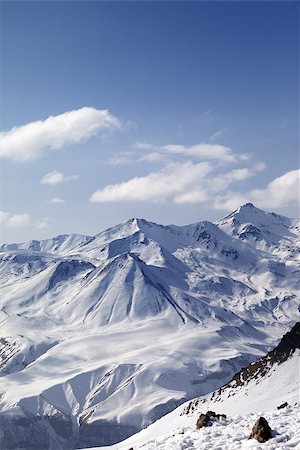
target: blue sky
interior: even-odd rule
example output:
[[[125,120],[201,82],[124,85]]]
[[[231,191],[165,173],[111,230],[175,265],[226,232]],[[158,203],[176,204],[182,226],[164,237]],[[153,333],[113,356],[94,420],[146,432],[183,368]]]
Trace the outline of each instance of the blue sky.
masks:
[[[251,201],[259,207],[292,216],[300,215],[297,199],[299,192],[298,115],[298,4],[293,2],[12,2],[1,2],[1,114],[0,159],[1,182],[0,205],[0,241],[19,241],[72,232],[91,234],[135,216],[163,223],[183,224],[206,219],[216,220],[243,202]]]

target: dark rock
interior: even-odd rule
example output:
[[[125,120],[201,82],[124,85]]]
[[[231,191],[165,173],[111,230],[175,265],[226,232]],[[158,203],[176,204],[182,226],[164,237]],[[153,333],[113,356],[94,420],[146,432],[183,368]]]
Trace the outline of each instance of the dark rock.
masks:
[[[222,414],[217,414],[213,411],[207,411],[206,414],[201,413],[196,423],[197,430],[203,427],[210,426],[214,420],[214,419],[218,420],[221,418],[226,418],[226,415]]]
[[[267,441],[271,438],[272,438],[272,432],[270,427],[267,421],[264,417],[260,417],[255,423],[250,434],[249,439],[256,439],[258,442],[263,443]]]
[[[208,426],[210,420],[208,415],[201,413],[196,423],[197,430],[198,429]]]
[[[222,418],[226,419],[226,415],[224,414],[217,414],[213,411],[208,411],[206,414],[210,416],[210,418],[215,418],[219,420],[221,418]]]
[[[277,407],[278,410],[282,409],[288,406],[288,403],[286,402],[278,406]]]

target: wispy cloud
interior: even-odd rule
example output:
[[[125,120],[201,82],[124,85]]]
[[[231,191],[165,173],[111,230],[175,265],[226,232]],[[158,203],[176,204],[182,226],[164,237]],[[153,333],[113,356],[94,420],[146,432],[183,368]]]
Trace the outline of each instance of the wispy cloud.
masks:
[[[139,148],[147,151],[142,153],[134,151],[120,152],[109,159],[109,164],[113,165],[136,164],[146,162],[152,163],[156,163],[167,162],[167,158],[165,154],[158,151],[147,152],[151,149],[158,148],[150,145],[150,144],[142,144],[141,143],[142,147],[134,147]],[[139,143],[136,145],[140,145]],[[148,147],[143,146],[145,145]]]
[[[150,150],[154,148],[159,148],[155,146],[146,142],[136,142],[134,145],[135,148],[145,150]]]
[[[50,221],[50,217],[46,217],[41,219],[40,219],[35,222],[34,227],[37,229],[43,229],[47,227]]]
[[[160,153],[161,152],[149,152],[151,153],[146,153],[145,155],[140,157],[138,160],[140,162],[148,162],[152,163],[165,162],[167,161],[167,159],[165,155]]]
[[[190,146],[178,144],[174,144],[158,145],[143,141],[138,141],[132,145],[132,151],[122,151],[114,155],[109,159],[108,163],[112,165],[116,165],[135,164],[147,162],[152,163],[161,163],[165,165],[169,163],[181,161],[182,162],[192,159],[195,161],[199,160],[202,161],[214,160],[220,163],[236,163],[249,160],[249,156],[247,154],[234,152],[231,147],[210,143],[201,143]]]
[[[230,211],[242,204],[248,202],[252,202],[257,206],[263,208],[278,208],[290,205],[299,205],[300,181],[300,169],[287,172],[271,181],[264,189],[256,189],[246,192],[227,192],[223,195],[217,197],[214,202],[214,207],[217,209]]]
[[[232,148],[225,146],[217,144],[207,143],[201,143],[190,146],[178,144],[156,145],[144,142],[138,142],[134,144],[135,148],[147,151],[155,152],[159,152],[163,154],[174,155],[180,155],[187,158],[192,157],[202,160],[217,160],[225,162],[235,162],[240,160],[244,160],[246,155],[242,154],[238,154],[234,152]]]
[[[74,175],[66,176],[62,173],[58,171],[55,170],[43,176],[41,180],[40,181],[41,184],[46,184],[55,185],[63,182],[75,180],[79,179],[79,175]]]
[[[114,165],[120,165],[133,163],[137,162],[136,160],[135,153],[132,151],[122,151],[117,154],[111,157],[109,161],[109,164]]]
[[[35,121],[0,133],[0,157],[20,161],[33,160],[52,150],[57,150],[67,145],[77,143],[99,133],[120,128],[121,124],[118,118],[113,115],[107,110],[98,110],[92,107],[84,107],[80,109],[66,112],[56,116],[50,116],[45,120]]]
[[[235,154],[231,148],[220,145],[214,144],[201,143],[192,146],[188,146],[172,144],[162,146],[161,149],[163,151],[170,154],[178,154],[186,156],[192,156],[198,159],[203,159],[216,160],[228,162],[234,162],[238,160],[239,156]]]
[[[244,181],[252,177],[258,173],[263,171],[267,166],[263,163],[259,163],[251,167],[248,167],[236,169],[225,173],[221,173],[215,176],[212,180],[210,188],[212,192],[219,192],[223,191],[229,187],[233,182],[240,181]]]
[[[4,211],[0,211],[0,223],[5,226],[10,228],[25,227],[30,225],[37,229],[42,229],[46,227],[49,223],[51,219],[47,217],[39,219],[33,221],[29,213],[13,214]]]
[[[225,134],[230,130],[226,127],[224,128],[223,128],[217,131],[211,135],[209,139],[210,141],[214,141],[221,137],[221,136]]]
[[[60,204],[64,204],[65,202],[65,200],[61,198],[57,197],[55,197],[51,199],[50,202],[51,203]]]
[[[4,211],[0,211],[0,224],[6,221],[8,217],[8,213]]]

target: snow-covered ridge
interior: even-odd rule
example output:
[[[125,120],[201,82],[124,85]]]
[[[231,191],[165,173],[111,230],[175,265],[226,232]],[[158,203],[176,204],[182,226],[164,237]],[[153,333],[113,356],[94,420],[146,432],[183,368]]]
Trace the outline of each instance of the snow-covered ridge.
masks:
[[[299,228],[296,221],[259,210],[251,205],[246,205],[215,224],[205,221],[185,226],[163,226],[140,219],[131,219],[95,236],[65,235],[39,242],[2,245],[0,253],[0,352],[2,356],[0,386],[0,412],[12,430],[15,418],[20,416],[33,423],[34,430],[47,429],[47,435],[55,449],[72,446],[68,438],[57,436],[52,420],[66,421],[83,445],[99,445],[99,434],[103,445],[116,442],[148,425],[186,400],[208,394],[229,381],[238,370],[261,357],[299,318]],[[39,417],[51,417],[44,422],[36,422]],[[251,233],[251,226],[255,227],[255,233]]]

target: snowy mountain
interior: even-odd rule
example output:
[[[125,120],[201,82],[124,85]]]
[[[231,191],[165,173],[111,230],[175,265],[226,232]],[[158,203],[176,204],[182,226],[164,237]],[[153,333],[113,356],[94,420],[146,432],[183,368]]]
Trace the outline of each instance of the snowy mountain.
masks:
[[[238,370],[261,357],[299,318],[300,255],[299,250],[300,232],[299,221],[263,211],[248,203],[217,223],[203,222],[185,226],[162,226],[140,219],[132,219],[94,236],[64,235],[52,239],[19,244],[5,244],[0,247],[0,274],[2,282],[0,289],[0,430],[0,443],[5,448],[75,448],[79,446],[108,445],[122,440],[156,420],[187,400],[210,393],[230,380]]]
[[[281,340],[278,346],[264,356],[240,371],[233,377],[231,381],[211,394],[186,403],[148,427],[122,443],[104,448],[112,450],[127,450],[131,447],[137,450],[155,450],[184,449],[184,448],[204,450],[208,448],[215,449],[222,449],[261,448],[256,440],[248,441],[250,431],[257,418],[262,415],[266,417],[273,430],[273,437],[269,442],[265,443],[263,448],[276,450],[280,448],[286,450],[300,447],[300,438],[298,433],[300,424],[299,373],[300,351],[300,321]],[[197,420],[200,414],[209,411],[214,411],[227,416],[211,422],[208,428],[196,429]]]

